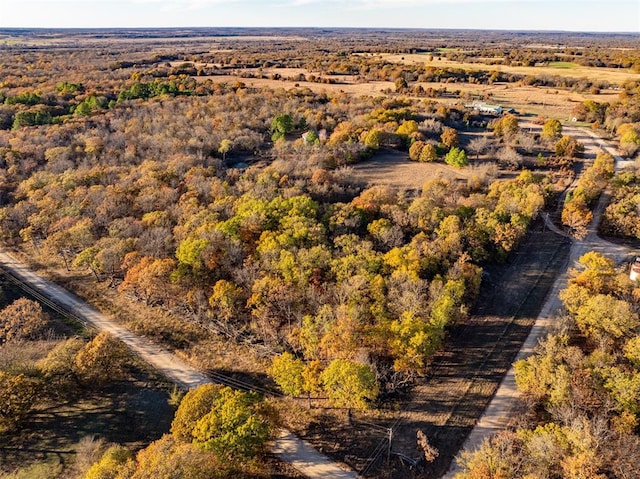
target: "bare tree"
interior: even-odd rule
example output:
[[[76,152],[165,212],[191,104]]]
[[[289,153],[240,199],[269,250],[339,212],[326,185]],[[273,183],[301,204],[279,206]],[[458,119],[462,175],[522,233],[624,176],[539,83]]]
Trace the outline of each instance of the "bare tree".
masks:
[[[508,146],[500,149],[497,153],[497,157],[500,164],[507,168],[516,169],[522,165],[523,159],[521,155],[513,148]]]
[[[468,151],[476,156],[476,160],[478,160],[480,154],[484,153],[489,144],[489,139],[485,136],[480,136],[472,139],[467,146]]]

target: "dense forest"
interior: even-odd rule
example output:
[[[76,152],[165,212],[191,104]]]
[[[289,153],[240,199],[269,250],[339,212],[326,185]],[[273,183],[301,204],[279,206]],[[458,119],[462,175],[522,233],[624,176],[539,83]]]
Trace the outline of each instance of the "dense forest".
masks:
[[[67,275],[78,275],[146,309],[145,318],[130,318],[131,327],[175,348],[189,350],[203,336],[242,347],[286,395],[314,399],[324,407],[378,408],[428,371],[432,357],[446,342],[448,328],[468,315],[478,297],[484,266],[506,262],[543,210],[552,206],[561,190],[580,169],[581,143],[563,132],[558,120],[532,118],[543,127],[541,135],[526,131],[517,115],[490,116],[465,105],[469,96],[446,86],[450,83],[551,86],[583,93],[616,88],[613,102],[583,101],[573,107],[577,120],[616,138],[631,159],[640,145],[640,91],[637,81],[614,86],[606,80],[512,73],[394,62],[378,54],[419,53],[458,62],[530,66],[569,61],[583,66],[639,69],[640,57],[626,36],[544,36],[545,48],[536,35],[487,34],[489,41],[481,47],[465,32],[444,41],[430,34],[295,31],[295,36],[252,42],[231,36],[190,42],[188,35],[167,46],[155,42],[148,31],[146,42],[132,43],[136,32],[114,34],[123,41],[109,46],[98,33],[78,33],[82,46],[74,47],[65,37],[41,30],[41,42],[30,43],[29,33],[9,32],[17,40],[0,45],[0,223],[3,244],[28,254],[32,260]],[[633,370],[617,353],[635,347],[621,338],[638,327],[634,323],[592,338],[592,320],[580,316],[590,296],[605,299],[637,320],[637,303],[622,303],[636,294],[629,284],[617,285],[611,264],[594,285],[582,285],[568,309],[585,341],[575,346],[573,336],[559,335],[544,343],[555,361],[568,362],[568,376],[599,376],[598,404],[610,403],[621,447],[635,439],[637,403],[626,404],[619,388],[634,381]],[[391,150],[402,152],[408,161],[444,165],[452,174],[425,176],[418,191],[364,183],[350,166]],[[562,220],[578,238],[591,219],[590,209],[613,175],[613,157],[601,154],[563,205]],[[609,234],[640,238],[637,174],[629,171],[613,178],[613,197],[602,228]],[[85,348],[110,348],[99,335],[86,344],[72,338],[58,346],[32,370],[33,377],[90,378],[91,372],[62,371],[46,365],[63,355],[79,368]],[[297,82],[340,83],[347,75],[354,83],[393,82],[393,88],[380,95],[355,95],[300,87]],[[564,382],[556,399],[530,389],[541,385],[536,359],[518,367],[525,392],[541,404],[567,404],[575,395]],[[137,459],[139,463],[164,449],[219,467],[221,458],[200,457],[177,437],[167,436]],[[268,417],[259,400],[216,388],[207,401],[235,401]],[[115,449],[107,455],[131,473],[137,467],[130,454]],[[507,436],[523,452],[538,432]],[[249,78],[268,78],[280,82],[278,87],[248,86]],[[21,376],[1,371],[3,381],[22,381]],[[422,82],[440,82],[444,86],[423,88]],[[171,320],[154,321],[154,310]],[[568,441],[564,428],[554,441]],[[0,352],[11,341],[0,336]]]

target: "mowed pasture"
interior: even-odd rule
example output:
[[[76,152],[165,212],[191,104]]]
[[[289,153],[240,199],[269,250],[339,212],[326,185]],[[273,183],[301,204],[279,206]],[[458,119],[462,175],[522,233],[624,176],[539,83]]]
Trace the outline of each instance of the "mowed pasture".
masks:
[[[422,163],[410,160],[407,153],[389,149],[385,149],[374,154],[371,159],[361,162],[353,166],[353,178],[363,183],[371,186],[378,185],[384,185],[407,191],[420,191],[426,181],[439,178],[443,178],[455,180],[466,180],[473,172],[473,167],[455,168],[440,162]]]

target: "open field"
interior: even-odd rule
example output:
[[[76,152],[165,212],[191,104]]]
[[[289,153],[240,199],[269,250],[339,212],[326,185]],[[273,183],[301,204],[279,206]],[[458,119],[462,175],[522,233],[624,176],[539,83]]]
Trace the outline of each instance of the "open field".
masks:
[[[415,82],[415,86],[419,85],[426,89],[440,90],[444,89],[450,94],[444,97],[429,98],[429,100],[449,104],[464,104],[476,99],[498,104],[506,108],[512,108],[520,112],[566,120],[571,118],[573,109],[578,104],[588,100],[600,103],[616,101],[620,91],[609,89],[602,90],[597,94],[586,92],[578,92],[568,88],[524,85],[498,82],[490,85],[461,82]],[[304,68],[267,68],[238,70],[232,74],[193,77],[198,82],[210,80],[216,83],[228,83],[241,82],[249,87],[274,89],[307,88],[316,93],[339,94],[346,94],[358,96],[375,96],[395,91],[395,84],[390,81],[363,81],[352,75],[338,75],[324,76]],[[306,77],[310,75],[330,79],[333,83],[314,82],[294,79],[302,75]],[[244,77],[248,74],[259,75],[268,78],[258,78]],[[556,72],[564,75],[567,70],[563,68]],[[171,62],[175,67],[183,62]],[[273,79],[273,75],[279,75],[280,79]],[[210,66],[204,64],[195,66]],[[402,96],[412,96],[410,93]]]
[[[368,185],[386,185],[408,191],[420,191],[424,183],[428,180],[437,178],[458,179],[466,179],[472,172],[472,168],[457,169],[441,162],[425,163],[416,162],[409,159],[408,154],[394,150],[384,150],[374,155],[370,160],[358,163],[352,167],[354,177]]]
[[[299,36],[257,35],[243,35],[233,36],[229,35],[203,36],[179,35],[173,35],[162,35],[153,37],[153,41],[164,45],[171,44],[175,46],[186,43],[191,44],[197,43],[209,45],[213,49],[222,42],[269,42],[294,41],[305,42],[309,39]],[[6,34],[0,34],[0,44],[27,46],[73,46],[77,44],[77,37],[61,34],[43,32],[40,36],[25,36]],[[136,37],[126,36],[127,28],[122,36],[109,35],[105,36],[88,34],[84,40],[95,45],[109,45],[126,43],[143,44],[148,44],[150,39],[146,37]]]
[[[137,449],[143,447],[169,430],[172,408],[167,404],[168,394],[143,382],[122,382],[74,401],[57,403],[32,413],[28,422],[16,432],[3,434],[0,440],[0,474],[19,471],[25,473],[36,464],[45,471],[38,477],[72,477],[73,463],[77,460],[79,444],[83,441],[101,440],[107,443],[116,442]]]
[[[524,86],[513,84],[498,83],[491,85],[460,83],[416,82],[424,88],[445,89],[452,94],[450,98],[434,98],[429,100],[449,104],[461,104],[470,102],[474,98],[480,98],[507,108],[513,108],[520,112],[566,120],[570,118],[572,110],[576,105],[586,100],[601,102],[614,101],[620,93],[614,90],[604,90],[598,95],[577,92],[566,89],[551,87]],[[284,77],[278,80],[266,78],[244,78],[238,75],[195,76],[196,81],[211,80],[216,83],[227,83],[242,82],[248,87],[278,89],[307,88],[315,93],[344,94],[359,96],[376,96],[395,89],[394,82],[387,81],[355,82],[346,76],[336,84],[286,80],[286,74],[278,69],[271,69]],[[461,92],[470,98],[466,101],[453,94],[455,92]],[[295,74],[304,73],[305,69],[298,69]],[[280,69],[287,71],[292,69]]]
[[[474,71],[497,71],[501,72],[536,76],[540,75],[559,76],[564,76],[572,78],[587,78],[591,80],[607,81],[613,84],[620,84],[630,81],[639,80],[640,74],[627,69],[602,68],[590,67],[572,64],[576,67],[567,68],[568,62],[558,62],[545,66],[535,66],[531,67],[476,63],[470,62],[459,62],[435,56],[431,59],[432,54],[427,53],[413,54],[390,54],[376,54],[375,56],[390,62],[411,65],[421,64],[427,66],[454,68],[459,68]]]
[[[355,95],[359,96],[364,95],[380,95],[383,91],[395,88],[393,82],[387,81],[380,81],[361,83],[334,83],[334,84],[303,81],[276,80],[265,78],[246,78],[236,75],[217,75],[209,77],[203,76],[194,78],[198,81],[203,81],[210,79],[217,83],[230,83],[238,81],[242,82],[249,87],[278,89],[279,88],[290,89],[296,85],[300,88],[307,88],[316,93],[338,94],[343,93]]]

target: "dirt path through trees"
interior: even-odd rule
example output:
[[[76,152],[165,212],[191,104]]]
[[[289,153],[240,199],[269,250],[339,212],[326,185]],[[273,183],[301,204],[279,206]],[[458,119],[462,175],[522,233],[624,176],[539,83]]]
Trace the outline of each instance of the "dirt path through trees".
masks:
[[[595,251],[612,258],[617,264],[633,252],[631,248],[606,241],[598,236],[597,231],[604,210],[609,202],[609,196],[606,192],[601,194],[595,207],[592,221],[588,228],[586,237],[582,240],[572,240],[566,266],[555,282],[527,338],[514,361],[525,358],[533,354],[538,343],[551,329],[555,318],[562,305],[558,296],[559,292],[566,287],[568,278],[568,269],[576,266],[579,258],[589,251]],[[510,367],[493,399],[464,443],[463,450],[471,451],[476,449],[485,438],[507,427],[517,408],[519,395],[516,387],[514,367]],[[594,156],[600,148],[613,155],[616,160],[616,170],[621,160],[614,148],[589,131],[584,131],[581,139],[589,156]],[[549,229],[560,238],[569,236],[551,222],[547,215],[544,222]],[[452,479],[458,469],[454,462],[444,479]]]
[[[152,342],[129,331],[63,288],[46,280],[35,273],[5,250],[0,249],[0,267],[13,277],[23,283],[28,292],[35,290],[36,295],[44,296],[45,302],[52,302],[77,319],[101,331],[106,331],[123,341],[127,346],[160,373],[172,382],[187,389],[194,388],[202,384],[211,383],[211,379],[185,362],[169,351]],[[272,450],[273,454],[285,462],[290,464],[302,474],[312,479],[330,478],[341,479],[356,478],[356,473],[344,469],[339,465],[318,452],[311,446],[287,431],[282,431],[276,440]]]

